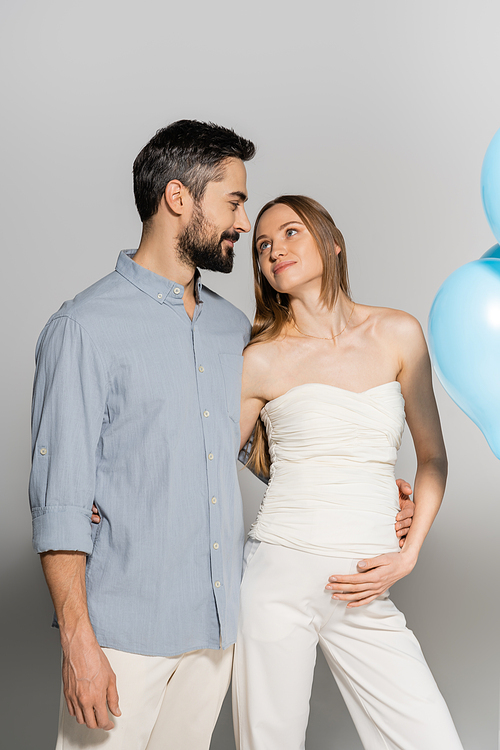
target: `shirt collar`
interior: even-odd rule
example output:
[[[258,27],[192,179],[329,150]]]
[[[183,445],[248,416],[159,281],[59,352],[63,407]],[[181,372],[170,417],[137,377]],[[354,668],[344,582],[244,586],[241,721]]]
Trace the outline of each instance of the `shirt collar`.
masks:
[[[115,270],[135,286],[147,294],[161,304],[165,302],[174,303],[178,300],[182,301],[184,290],[184,286],[168,279],[153,272],[134,262],[133,257],[137,251],[133,249],[121,251],[118,258]],[[202,303],[201,296],[202,284],[200,270],[196,269],[194,278],[195,290],[195,300],[197,304]]]

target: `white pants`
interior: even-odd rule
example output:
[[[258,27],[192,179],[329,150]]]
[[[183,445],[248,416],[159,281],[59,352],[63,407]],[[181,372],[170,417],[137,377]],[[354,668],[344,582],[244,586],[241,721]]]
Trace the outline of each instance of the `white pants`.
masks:
[[[463,750],[448,710],[425,661],[419,645],[412,632],[406,628],[405,618],[390,600],[387,592],[366,606],[348,609],[345,602],[331,599],[331,590],[324,590],[330,575],[355,574],[357,560],[319,556],[276,545],[248,540],[245,552],[247,566],[243,577],[240,619],[233,674],[233,710],[237,748],[244,750],[303,750],[317,647],[318,642],[336,680],[366,750]]]
[[[81,750],[85,748],[102,748],[108,750],[208,750],[211,738],[230,680],[233,652],[232,646],[224,650],[202,650],[190,652],[176,657],[159,657],[145,656],[104,648],[105,653],[117,678],[117,688],[122,715],[118,717],[110,716],[116,726],[111,730],[90,729],[80,724],[69,714],[62,691],[58,736],[56,750]]]

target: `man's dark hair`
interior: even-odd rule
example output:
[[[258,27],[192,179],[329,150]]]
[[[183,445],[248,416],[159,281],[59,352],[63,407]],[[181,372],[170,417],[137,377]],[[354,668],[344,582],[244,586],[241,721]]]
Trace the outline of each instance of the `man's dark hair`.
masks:
[[[168,182],[176,178],[188,189],[195,202],[199,202],[203,196],[208,182],[222,180],[224,172],[224,161],[229,158],[236,158],[246,162],[255,156],[255,147],[252,142],[236,134],[234,130],[209,123],[205,123],[194,120],[179,120],[159,130],[138,155],[134,162],[133,169],[135,202],[142,222],[146,222],[156,213]]]

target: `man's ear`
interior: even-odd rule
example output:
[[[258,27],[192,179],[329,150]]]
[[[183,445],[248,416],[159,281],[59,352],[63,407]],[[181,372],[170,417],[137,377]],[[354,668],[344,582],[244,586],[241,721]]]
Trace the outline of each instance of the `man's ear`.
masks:
[[[187,188],[178,180],[170,180],[167,185],[164,192],[164,200],[168,208],[176,215],[180,216],[187,211],[191,211],[193,200]]]

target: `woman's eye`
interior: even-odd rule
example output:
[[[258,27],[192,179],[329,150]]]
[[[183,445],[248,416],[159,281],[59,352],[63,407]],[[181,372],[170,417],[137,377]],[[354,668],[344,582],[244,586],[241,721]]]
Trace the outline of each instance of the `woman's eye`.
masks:
[[[288,228],[286,232],[286,236],[292,236],[297,233],[297,230],[292,228]]]
[[[261,253],[265,251],[270,247],[270,243],[266,241],[260,244],[259,249]]]

